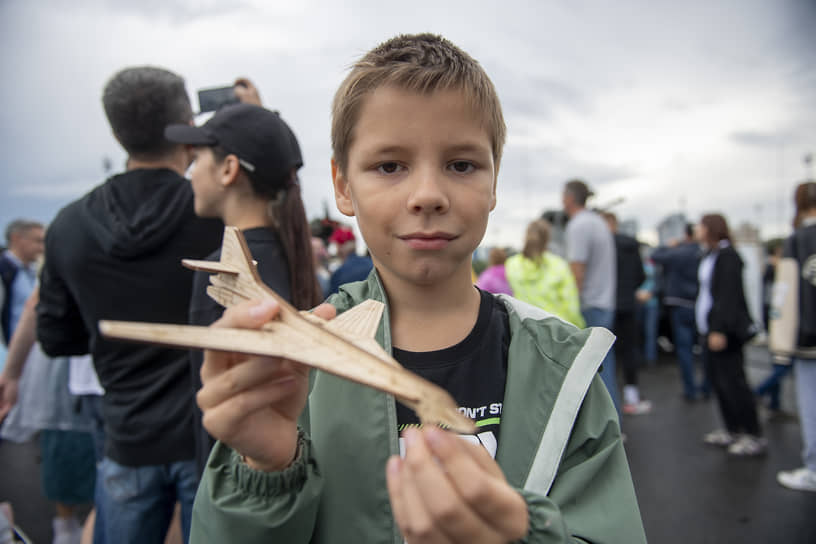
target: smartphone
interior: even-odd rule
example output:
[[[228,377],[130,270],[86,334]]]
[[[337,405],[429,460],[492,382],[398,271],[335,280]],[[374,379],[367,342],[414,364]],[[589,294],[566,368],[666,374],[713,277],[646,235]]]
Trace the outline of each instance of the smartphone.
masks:
[[[198,94],[200,113],[215,111],[228,104],[239,103],[234,91],[234,86],[229,86],[217,87],[198,90]]]

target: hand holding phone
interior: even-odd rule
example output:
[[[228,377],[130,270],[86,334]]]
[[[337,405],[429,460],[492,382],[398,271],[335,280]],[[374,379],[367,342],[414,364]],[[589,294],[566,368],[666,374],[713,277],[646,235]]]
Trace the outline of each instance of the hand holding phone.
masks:
[[[239,100],[235,93],[234,86],[225,86],[221,87],[217,87],[198,90],[199,107],[201,113],[215,111],[228,104],[238,103]]]

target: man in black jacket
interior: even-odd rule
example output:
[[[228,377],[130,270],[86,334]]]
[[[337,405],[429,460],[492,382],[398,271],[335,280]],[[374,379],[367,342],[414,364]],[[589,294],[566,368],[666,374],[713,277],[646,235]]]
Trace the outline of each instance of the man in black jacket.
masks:
[[[192,189],[183,175],[191,161],[191,148],[167,141],[163,135],[166,124],[192,121],[192,109],[181,77],[157,67],[126,68],[112,77],[104,89],[103,104],[114,135],[128,153],[127,171],[112,177],[60,211],[46,233],[46,257],[41,278],[37,334],[44,351],[52,356],[91,353],[104,393],[102,411],[105,429],[105,456],[98,469],[96,508],[104,527],[97,526],[107,542],[162,543],[177,500],[182,504],[182,529],[186,540],[197,482],[193,444],[192,415],[193,397],[187,355],[184,351],[112,341],[101,337],[96,324],[101,319],[186,323],[193,273],[180,265],[181,258],[202,258],[219,246],[223,227],[220,221],[198,219],[194,214]]]
[[[702,380],[702,384],[698,387],[695,374],[693,348],[697,334],[694,311],[698,288],[698,268],[702,252],[700,247],[694,240],[693,225],[687,223],[684,240],[654,250],[651,256],[652,260],[662,268],[664,290],[663,303],[668,308],[676,356],[683,380],[684,398],[689,401],[694,401],[699,393],[706,397],[710,394],[707,378]]]
[[[614,237],[616,251],[617,271],[615,320],[613,332],[618,336],[614,347],[616,360],[620,362],[623,369],[624,380],[622,413],[629,415],[648,414],[651,410],[651,403],[640,398],[637,376],[641,360],[641,352],[639,348],[636,315],[636,292],[646,279],[637,239],[618,232],[618,223],[615,214],[606,211],[603,216]]]

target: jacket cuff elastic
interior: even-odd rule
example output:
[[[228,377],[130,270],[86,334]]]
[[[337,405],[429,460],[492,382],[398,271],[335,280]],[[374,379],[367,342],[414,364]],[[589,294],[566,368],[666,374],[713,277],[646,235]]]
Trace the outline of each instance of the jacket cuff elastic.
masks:
[[[242,456],[234,450],[231,451],[229,467],[237,487],[252,495],[270,497],[300,491],[308,477],[309,472],[315,470],[315,463],[311,453],[311,442],[301,430],[298,435],[298,455],[290,466],[280,472],[267,472],[256,470],[245,463]]]
[[[543,544],[563,541],[567,534],[560,511],[555,504],[547,497],[521,489],[516,489],[524,498],[528,508],[528,519],[529,526],[527,535],[517,542],[521,544]]]

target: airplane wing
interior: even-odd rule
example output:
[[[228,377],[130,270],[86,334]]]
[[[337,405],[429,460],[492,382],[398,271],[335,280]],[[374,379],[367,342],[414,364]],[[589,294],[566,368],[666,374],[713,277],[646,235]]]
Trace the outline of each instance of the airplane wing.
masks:
[[[207,293],[223,306],[229,307],[246,300],[272,298],[278,302],[280,309],[279,316],[259,330],[201,327],[184,325],[129,322],[100,321],[99,328],[104,336],[186,348],[198,348],[287,358],[393,395],[402,403],[415,411],[423,422],[440,424],[467,435],[476,431],[473,422],[460,413],[453,399],[446,391],[404,368],[379,346],[374,338],[384,310],[384,304],[371,300],[363,302],[330,321],[297,310],[261,281],[245,240],[237,228],[226,226],[224,233],[220,262],[186,260],[182,263],[187,267],[212,272]]]
[[[304,334],[280,321],[271,321],[259,330],[205,327],[185,325],[114,321],[99,321],[100,331],[107,337],[139,341],[176,347],[208,349],[287,358],[393,395],[402,403],[416,412],[422,421],[440,424],[460,433],[470,434],[476,431],[473,422],[459,413],[453,399],[442,389],[407,370],[397,363],[385,364],[388,357],[379,347],[382,356],[369,352],[373,357],[362,356],[351,359],[334,345],[333,334],[328,332],[325,343],[313,335]],[[365,346],[359,346],[363,351],[368,351]]]

